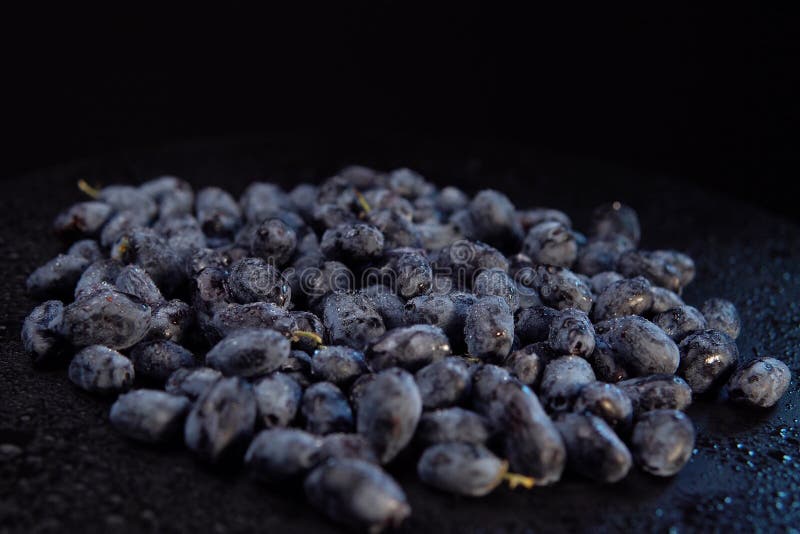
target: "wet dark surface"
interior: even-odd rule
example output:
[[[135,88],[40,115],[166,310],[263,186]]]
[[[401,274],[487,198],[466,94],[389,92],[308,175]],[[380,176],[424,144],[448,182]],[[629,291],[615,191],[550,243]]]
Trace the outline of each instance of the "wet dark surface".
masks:
[[[685,469],[672,479],[657,479],[634,470],[622,483],[604,487],[569,475],[559,485],[530,491],[501,489],[480,500],[449,496],[420,485],[408,460],[391,469],[407,492],[414,513],[402,530],[409,532],[645,531],[742,530],[790,530],[800,528],[800,284],[800,228],[763,211],[667,177],[642,178],[600,166],[544,156],[538,158],[512,148],[462,150],[404,139],[400,145],[377,140],[370,146],[348,147],[346,142],[295,138],[279,141],[206,141],[155,150],[121,153],[2,182],[0,226],[0,532],[115,531],[149,532],[340,531],[305,503],[297,487],[270,489],[255,484],[242,472],[217,472],[199,465],[186,451],[154,449],[130,442],[112,430],[106,419],[111,400],[94,398],[70,385],[64,369],[35,371],[19,340],[20,324],[34,304],[23,292],[26,274],[62,249],[49,231],[51,220],[61,208],[82,197],[73,184],[81,177],[97,183],[144,180],[162,173],[174,173],[198,185],[219,184],[238,194],[251,179],[267,179],[285,184],[325,177],[346,163],[359,162],[385,168],[407,164],[439,183],[455,182],[472,191],[489,186],[506,192],[518,206],[548,205],[568,211],[579,229],[585,226],[589,207],[616,198],[632,204],[640,212],[644,248],[673,247],[690,253],[698,264],[698,277],[683,295],[689,304],[699,305],[707,297],[720,296],[734,301],[742,316],[743,330],[737,344],[744,359],[756,352],[784,360],[794,375],[788,392],[773,410],[759,411],[731,407],[721,399],[699,400],[688,411],[697,427],[696,453]]]

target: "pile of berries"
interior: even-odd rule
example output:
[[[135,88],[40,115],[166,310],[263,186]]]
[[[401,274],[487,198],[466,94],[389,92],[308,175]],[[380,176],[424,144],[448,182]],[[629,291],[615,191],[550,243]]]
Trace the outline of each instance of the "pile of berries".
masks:
[[[741,360],[735,342],[741,327],[734,304],[714,298],[696,308],[684,303],[680,292],[696,276],[692,258],[673,250],[638,250],[641,231],[636,211],[618,202],[595,208],[587,235],[575,231],[567,214],[547,208],[517,209],[503,193],[486,189],[471,198],[455,186],[439,189],[408,168],[382,173],[354,165],[318,185],[302,184],[287,192],[272,183],[252,183],[238,200],[218,187],[194,191],[187,182],[167,175],[138,185],[80,186],[91,198],[59,213],[53,226],[70,248],[29,275],[28,292],[42,302],[25,320],[21,339],[36,365],[68,365],[68,378],[80,389],[103,395],[119,395],[110,411],[111,424],[128,437],[152,444],[181,439],[190,451],[207,462],[241,462],[258,480],[302,482],[309,502],[336,521],[374,531],[401,523],[411,512],[402,488],[382,468],[400,456],[417,458],[418,478],[438,490],[469,496],[484,496],[503,482],[528,487],[557,483],[566,468],[601,483],[618,482],[636,465],[655,476],[673,476],[689,461],[696,433],[684,410],[696,398],[724,389],[731,401],[764,408],[774,405],[789,386],[790,369],[775,357]]]

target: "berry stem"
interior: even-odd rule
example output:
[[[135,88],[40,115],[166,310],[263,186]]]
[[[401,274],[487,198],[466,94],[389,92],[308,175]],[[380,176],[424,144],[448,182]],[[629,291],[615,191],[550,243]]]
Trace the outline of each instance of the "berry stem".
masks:
[[[368,214],[373,210],[369,204],[363,194],[359,190],[355,190],[356,197],[359,204],[361,208],[365,214]]]
[[[94,199],[98,198],[100,194],[100,190],[92,186],[84,179],[80,179],[77,183],[77,186],[79,190],[88,196]]]
[[[310,339],[320,347],[323,347],[323,339],[318,334],[308,331],[298,330],[293,332],[292,333],[292,341],[297,342],[302,338]]]
[[[535,479],[521,474],[508,472],[503,475],[503,479],[507,482],[511,490],[518,488],[516,487],[521,486],[527,489],[532,489],[535,485]]]

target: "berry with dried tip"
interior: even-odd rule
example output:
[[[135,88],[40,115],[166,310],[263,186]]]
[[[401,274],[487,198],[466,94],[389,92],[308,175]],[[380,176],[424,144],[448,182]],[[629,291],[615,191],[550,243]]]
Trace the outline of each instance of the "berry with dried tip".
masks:
[[[433,362],[440,360],[451,354],[451,350],[448,338],[441,329],[430,325],[416,325],[388,331],[380,338],[375,341],[367,353],[368,362],[375,372],[393,367],[400,367],[413,371]]]
[[[561,353],[586,357],[592,353],[595,347],[595,331],[586,313],[576,309],[566,309],[559,312],[551,323],[549,334],[549,344],[554,351]]]
[[[301,386],[287,374],[275,372],[255,383],[253,390],[258,410],[258,416],[266,428],[281,427],[289,426],[293,421],[299,409],[303,392]]]
[[[741,321],[737,310],[734,304],[728,300],[717,298],[713,298],[705,301],[700,309],[708,324],[708,328],[720,331],[725,333],[735,340],[739,336],[741,329]]]
[[[83,390],[95,393],[105,394],[125,391],[132,386],[135,374],[133,365],[130,360],[118,352],[99,345],[95,345],[84,348],[76,354],[69,365],[68,374],[70,381]]]
[[[419,389],[424,409],[432,409],[441,408],[457,404],[468,396],[471,386],[472,377],[468,366],[460,357],[449,357],[430,364],[417,371],[415,375],[415,380]]]
[[[508,467],[508,463],[498,458],[483,445],[466,443],[442,443],[431,446],[423,452],[417,465],[417,473],[421,481],[443,491],[455,494],[476,497],[487,495],[501,483]]]
[[[680,344],[681,360],[679,372],[690,386],[695,394],[705,393],[721,382],[737,365],[739,358],[738,349],[734,340],[724,333],[714,330],[703,330],[687,336]]]
[[[375,450],[382,464],[386,464],[396,457],[412,439],[422,412],[422,400],[417,386],[412,375],[400,368],[391,368],[377,374],[376,378],[365,386],[363,393],[358,400],[357,419],[357,431],[369,441]]]
[[[629,379],[617,383],[618,387],[623,390],[631,400],[634,415],[638,416],[648,411],[665,409],[676,410],[685,410],[692,403],[692,389],[682,378],[668,374],[656,374],[647,376]]]
[[[514,338],[514,318],[511,309],[503,298],[495,296],[488,296],[478,300],[467,312],[464,329],[464,336],[469,354],[475,357],[483,359],[505,358],[510,352]]]
[[[654,410],[643,414],[638,420],[634,427],[631,438],[631,448],[637,463],[644,470],[653,475],[664,477],[672,476],[678,473],[691,458],[695,437],[695,431],[690,419],[683,412],[675,410]]]
[[[353,428],[353,412],[345,396],[337,386],[328,382],[319,382],[309,387],[303,394],[301,406],[301,413],[304,420],[306,430],[317,435],[322,435],[339,432],[350,432]]]
[[[290,352],[290,341],[277,331],[269,329],[243,329],[230,334],[211,349],[206,356],[206,364],[210,367],[217,369],[227,376],[233,375],[245,377],[252,377],[266,374],[278,369],[288,357]]]
[[[257,408],[251,385],[236,377],[220,379],[199,398],[189,413],[184,430],[184,437],[187,447],[205,461],[216,462],[232,457],[239,456],[252,436],[256,420]]]
[[[776,404],[788,388],[791,378],[791,371],[785,363],[775,358],[767,357],[759,357],[744,365],[732,376],[728,384],[729,398],[734,402],[762,408],[768,408]]]
[[[260,480],[267,482],[279,482],[304,475],[318,463],[322,442],[321,438],[305,431],[297,429],[277,428],[262,431],[254,438],[245,454],[244,461],[251,472]]]
[[[630,451],[603,419],[589,414],[567,413],[558,416],[555,420],[555,425],[564,440],[567,452],[567,465],[573,471],[599,482],[608,483],[614,483],[623,479],[629,472],[633,462]]]
[[[30,354],[35,364],[42,364],[49,361],[57,361],[66,348],[67,343],[60,333],[63,317],[64,307],[62,301],[52,300],[45,302],[34,308],[24,321],[21,333],[21,339],[25,350]]]
[[[139,389],[119,396],[112,406],[109,417],[111,423],[117,431],[130,438],[147,443],[160,443],[170,441],[178,437],[182,428],[183,422],[191,407],[190,401],[184,397],[171,394],[156,390]]]
[[[326,462],[313,470],[306,479],[304,485],[306,496],[311,504],[337,522],[371,532],[379,532],[385,529],[398,527],[410,515],[411,510],[404,493],[398,484],[379,467],[371,463],[356,459],[334,459]]]

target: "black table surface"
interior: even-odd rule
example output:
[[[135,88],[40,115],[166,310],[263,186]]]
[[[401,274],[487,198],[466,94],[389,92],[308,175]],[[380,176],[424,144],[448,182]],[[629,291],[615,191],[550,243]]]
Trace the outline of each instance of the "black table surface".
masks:
[[[401,530],[409,532],[688,531],[796,531],[800,526],[800,312],[800,226],[724,195],[665,176],[643,176],[597,164],[505,147],[454,146],[404,138],[399,142],[378,139],[367,145],[349,146],[347,141],[289,136],[277,139],[203,140],[144,150],[132,150],[46,170],[2,182],[0,224],[0,532],[248,532],[337,532],[342,530],[307,505],[297,487],[268,488],[258,485],[239,470],[223,472],[202,466],[181,448],[159,449],[133,443],[112,430],[106,417],[112,400],[93,397],[70,385],[64,369],[35,371],[19,340],[21,321],[35,304],[23,290],[28,273],[64,248],[50,232],[51,220],[63,206],[82,199],[74,184],[80,178],[99,183],[138,181],[169,173],[184,177],[197,186],[216,184],[238,193],[253,179],[271,180],[289,186],[302,180],[322,179],[347,163],[359,162],[385,169],[403,165],[416,169],[438,183],[456,183],[472,192],[489,186],[506,192],[518,206],[546,205],[566,210],[579,228],[585,227],[591,206],[617,198],[637,207],[643,225],[643,248],[674,248],[688,252],[697,262],[697,279],[683,295],[688,303],[699,305],[706,297],[719,296],[732,300],[740,311],[744,328],[737,344],[744,360],[756,353],[778,357],[791,366],[793,378],[788,392],[773,410],[753,410],[729,406],[722,398],[698,400],[688,411],[697,428],[696,451],[688,465],[675,478],[659,479],[635,470],[621,483],[604,487],[568,473],[559,485],[526,491],[501,488],[482,500],[450,496],[426,487],[417,481],[412,462],[389,467],[406,491],[414,513]]]

